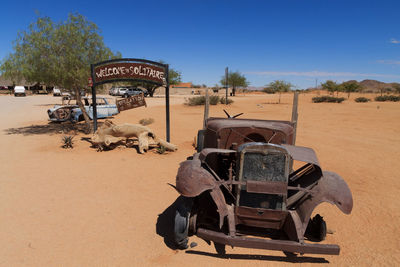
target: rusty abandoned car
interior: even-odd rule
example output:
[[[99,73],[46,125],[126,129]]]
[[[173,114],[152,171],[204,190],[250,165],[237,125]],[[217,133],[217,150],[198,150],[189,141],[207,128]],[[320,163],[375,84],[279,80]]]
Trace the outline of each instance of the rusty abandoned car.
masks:
[[[218,254],[225,254],[225,245],[260,249],[279,250],[291,255],[308,253],[338,255],[340,251],[339,245],[316,243],[325,239],[327,231],[326,224],[322,217],[318,214],[311,219],[314,208],[323,202],[334,204],[345,214],[350,214],[353,206],[352,194],[346,182],[336,173],[322,170],[315,153],[311,148],[295,146],[295,122],[291,121],[240,119],[232,118],[228,114],[228,118],[207,118],[204,129],[199,131],[198,138],[197,153],[180,164],[176,179],[176,189],[181,195],[181,201],[175,212],[174,241],[178,248],[183,249],[188,247],[188,236],[195,235],[209,242],[213,241]]]

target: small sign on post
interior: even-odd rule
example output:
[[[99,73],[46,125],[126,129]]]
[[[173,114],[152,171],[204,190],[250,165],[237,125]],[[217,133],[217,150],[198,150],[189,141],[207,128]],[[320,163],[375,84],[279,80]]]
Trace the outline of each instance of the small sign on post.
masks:
[[[147,107],[147,105],[145,99],[144,94],[141,94],[137,95],[126,98],[121,99],[116,101],[116,105],[119,112],[143,106]]]
[[[93,86],[93,81],[91,77],[89,77],[88,80],[88,86],[91,87]]]

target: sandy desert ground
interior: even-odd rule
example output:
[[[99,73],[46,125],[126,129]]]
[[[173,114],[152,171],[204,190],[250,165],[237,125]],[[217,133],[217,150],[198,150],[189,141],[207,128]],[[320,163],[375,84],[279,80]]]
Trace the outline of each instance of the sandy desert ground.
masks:
[[[323,169],[335,171],[345,178],[353,193],[354,207],[351,215],[344,215],[335,207],[328,204],[321,205],[315,212],[322,214],[333,234],[328,235],[324,243],[340,244],[341,256],[305,255],[294,259],[288,258],[281,252],[227,247],[227,258],[219,257],[212,246],[195,237],[190,238],[199,245],[182,252],[170,248],[173,205],[179,194],[167,183],[174,184],[179,163],[194,152],[192,144],[198,129],[202,127],[203,107],[189,107],[183,105],[183,96],[171,96],[171,141],[179,147],[178,152],[161,155],[152,151],[143,155],[137,153],[136,149],[120,147],[110,151],[96,152],[84,138],[91,135],[78,134],[75,138],[75,148],[70,150],[61,149],[62,129],[60,125],[48,124],[46,110],[61,99],[50,96],[31,96],[18,98],[0,95],[0,266],[252,266],[276,266],[300,263],[304,265],[329,264],[337,266],[400,266],[400,178],[399,174],[400,146],[400,103],[356,103],[352,100],[337,104],[311,104],[311,94],[300,94],[297,145],[314,147]],[[227,109],[232,114],[244,112],[243,118],[274,119],[290,119],[292,94],[282,95],[282,104],[275,104],[278,95],[238,95]],[[154,117],[155,123],[149,127],[161,136],[165,136],[165,109],[162,98],[147,99],[149,106],[123,112],[112,119],[116,123],[129,122],[136,123],[142,118]],[[211,106],[210,116],[224,116],[223,105]]]

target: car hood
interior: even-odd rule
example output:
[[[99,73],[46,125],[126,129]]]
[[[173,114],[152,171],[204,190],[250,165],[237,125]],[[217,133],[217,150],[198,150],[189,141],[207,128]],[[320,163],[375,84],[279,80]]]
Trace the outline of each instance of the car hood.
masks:
[[[48,109],[48,111],[53,112],[56,110],[57,110],[61,108],[76,108],[79,106],[77,105],[56,105],[52,108]]]

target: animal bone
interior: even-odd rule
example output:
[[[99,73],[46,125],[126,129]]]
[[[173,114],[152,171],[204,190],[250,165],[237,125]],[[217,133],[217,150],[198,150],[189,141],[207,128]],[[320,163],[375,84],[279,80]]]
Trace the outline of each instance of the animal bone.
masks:
[[[172,151],[176,151],[178,147],[161,139],[157,137],[151,129],[145,126],[138,124],[132,124],[126,123],[119,125],[115,125],[112,121],[106,120],[104,124],[95,132],[91,139],[92,143],[97,145],[101,151],[104,145],[107,147],[114,143],[117,143],[125,139],[127,141],[130,137],[135,137],[138,139],[139,147],[139,152],[143,153],[148,151],[150,145],[164,146],[167,150]]]

